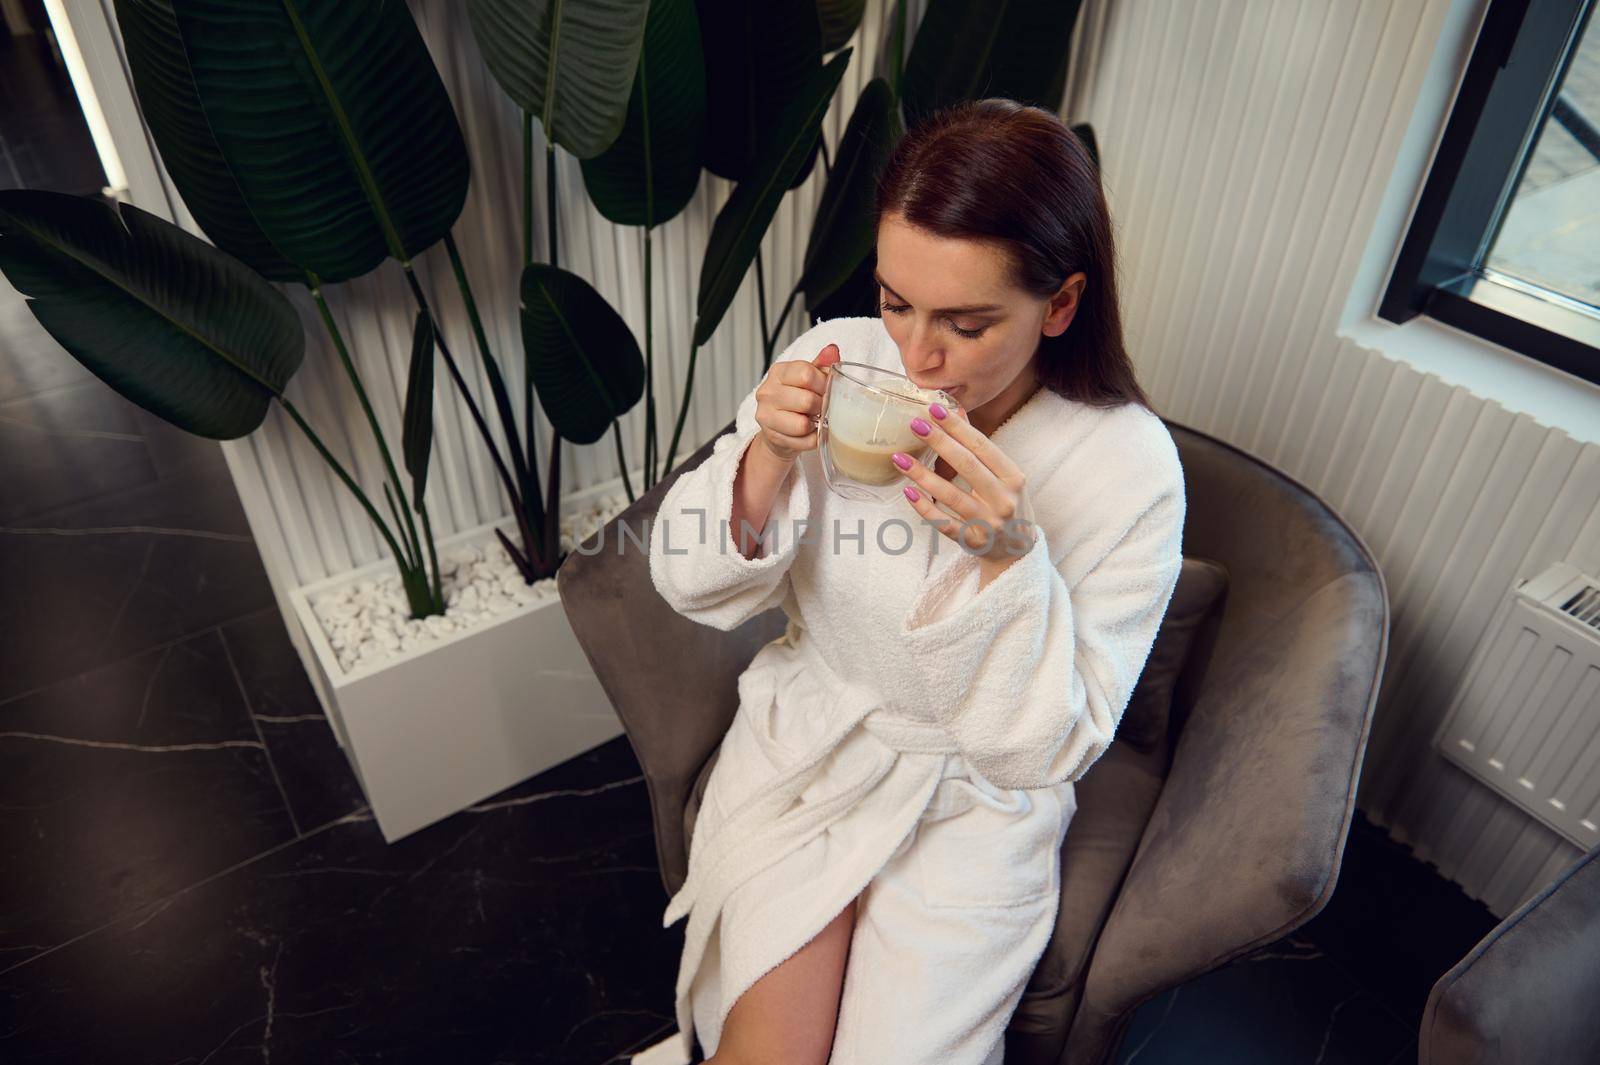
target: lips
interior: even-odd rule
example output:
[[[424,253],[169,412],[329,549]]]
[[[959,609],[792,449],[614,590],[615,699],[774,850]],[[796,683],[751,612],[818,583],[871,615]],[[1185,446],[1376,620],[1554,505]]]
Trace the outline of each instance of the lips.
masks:
[[[931,391],[943,391],[953,399],[959,396],[965,385],[944,386],[928,385],[920,385],[913,381],[912,384],[919,388],[925,389]]]

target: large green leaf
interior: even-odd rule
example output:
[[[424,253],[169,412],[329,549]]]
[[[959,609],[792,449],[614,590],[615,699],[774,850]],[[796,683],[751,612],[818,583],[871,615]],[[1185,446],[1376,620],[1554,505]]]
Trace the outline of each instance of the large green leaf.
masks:
[[[816,148],[820,126],[854,49],[846,47],[814,72],[808,83],[770,122],[769,133],[763,141],[751,176],[736,186],[715,219],[707,243],[700,274],[693,344],[702,345],[714,332],[738,290],[795,172]]]
[[[549,264],[536,262],[526,266],[521,281],[523,343],[541,406],[558,435],[576,444],[590,444],[600,439],[612,424],[643,397],[645,378],[645,362],[631,330],[603,296],[580,276]]]
[[[467,7],[472,29],[487,65],[507,94],[524,110],[539,119],[549,141],[559,144],[580,160],[596,156],[607,149],[621,132],[639,59],[649,0],[469,0]]]
[[[262,231],[220,149],[203,112],[170,0],[116,0],[116,13],[140,107],[165,164],[188,210],[213,242],[274,281],[304,281],[304,271],[284,258]]]
[[[847,44],[861,23],[865,7],[865,0],[814,0],[821,29],[822,52],[831,52]]]
[[[849,279],[856,268],[874,249],[876,238],[875,200],[879,174],[904,131],[892,92],[884,78],[873,78],[862,91],[844,133],[813,223],[806,249],[799,288],[804,292],[807,307],[815,306]]]
[[[418,311],[415,320],[403,414],[402,447],[405,468],[412,478],[414,505],[420,505],[424,496],[433,438],[432,405],[433,401],[435,340],[431,317],[426,311]]]
[[[966,0],[930,0],[907,59],[902,92],[906,123],[913,124],[933,111],[961,101],[984,97],[1005,97],[1059,112],[1070,40],[1082,0],[993,0],[978,5]]]
[[[302,360],[304,337],[297,315],[281,293],[243,263],[213,245],[129,204],[117,210],[98,200],[36,190],[0,190],[0,270],[28,300],[27,306],[41,324],[66,350],[119,393],[181,429],[217,440],[243,436],[260,426],[272,397],[280,394]]]
[[[713,173],[730,181],[743,182],[755,172],[760,146],[774,115],[806,88],[822,62],[822,40],[815,0],[697,0],[707,83],[707,134],[703,164]],[[814,141],[791,180],[793,188],[804,182],[813,167],[819,145]]]
[[[408,260],[440,239],[457,219],[467,192],[469,169],[462,135],[446,91],[404,2],[343,3],[336,0],[171,0],[181,41],[166,47],[182,49],[204,117],[220,153],[260,230],[283,257],[329,281],[345,280],[373,269],[388,255]],[[164,160],[187,149],[182,139],[161,144]],[[146,6],[144,33],[160,30]],[[124,4],[129,15],[141,6]]]
[[[652,0],[623,130],[604,153],[581,162],[585,186],[598,211],[613,223],[655,227],[678,216],[698,187],[705,130],[706,98],[705,66],[693,0]]]

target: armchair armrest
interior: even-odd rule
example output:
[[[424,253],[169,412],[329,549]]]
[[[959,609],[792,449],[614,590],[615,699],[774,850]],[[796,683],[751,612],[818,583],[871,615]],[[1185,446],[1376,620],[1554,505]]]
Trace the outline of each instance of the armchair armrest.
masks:
[[[1382,573],[1373,565],[1334,576],[1282,616],[1245,610],[1231,627],[1225,618],[1213,658],[1174,751],[1172,767],[1097,946],[1069,1037],[1065,1062],[1097,1061],[1116,1044],[1137,1006],[1170,988],[1284,936],[1316,914],[1332,895],[1354,805],[1357,784],[1387,651],[1389,608]]]
[[[617,713],[647,780],[662,880],[669,896],[683,883],[688,867],[682,820],[684,807],[697,773],[721,741],[738,707],[737,679],[760,648],[783,633],[787,620],[781,609],[769,610],[728,633],[693,621],[674,611],[656,591],[650,576],[648,549],[651,527],[661,500],[676,478],[701,463],[710,455],[719,433],[568,555],[557,571],[557,591],[577,639]],[[721,432],[734,429],[732,420]]]
[[[1590,849],[1542,889],[1522,903],[1433,985],[1419,1027],[1419,1065],[1464,1065],[1494,1062],[1575,1062],[1592,1060],[1600,1041],[1600,1015],[1593,1007],[1600,998],[1600,845]]]

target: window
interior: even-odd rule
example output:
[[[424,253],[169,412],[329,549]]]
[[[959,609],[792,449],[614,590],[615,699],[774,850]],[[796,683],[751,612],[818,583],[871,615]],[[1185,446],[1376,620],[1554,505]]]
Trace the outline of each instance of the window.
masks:
[[[1378,312],[1381,318],[1400,324],[1422,313],[1600,385],[1600,19],[1591,18],[1600,0],[1491,0],[1437,153]]]

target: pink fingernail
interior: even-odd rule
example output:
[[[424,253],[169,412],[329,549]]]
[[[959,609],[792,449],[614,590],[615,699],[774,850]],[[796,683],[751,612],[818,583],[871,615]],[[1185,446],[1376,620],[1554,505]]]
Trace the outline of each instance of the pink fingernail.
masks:
[[[944,407],[937,403],[930,404],[930,411],[934,417],[941,420],[945,418],[948,413]]]
[[[909,457],[902,453],[896,452],[891,457],[893,462],[903,470],[907,470],[912,466],[912,461]]]
[[[927,436],[931,431],[931,425],[919,417],[911,420],[910,424],[910,428],[920,436]]]
[[[909,501],[914,502],[920,499],[920,495],[914,487],[908,485],[903,488],[904,493]]]

